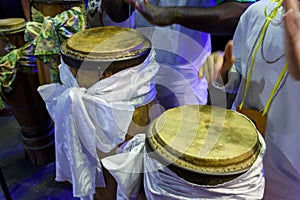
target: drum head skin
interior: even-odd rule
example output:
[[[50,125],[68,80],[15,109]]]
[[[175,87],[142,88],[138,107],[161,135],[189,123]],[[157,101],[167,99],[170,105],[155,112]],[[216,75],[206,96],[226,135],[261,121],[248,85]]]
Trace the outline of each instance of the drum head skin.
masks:
[[[5,19],[0,19],[0,32],[4,33],[5,34],[13,34],[19,32],[26,30],[25,29],[26,24],[25,19],[21,18],[9,18]]]
[[[155,157],[165,164],[169,165],[178,172],[178,176],[185,174],[191,177],[190,173],[217,176],[230,176],[239,175],[250,168],[258,156],[260,149],[260,145],[258,137],[258,131],[252,122],[246,117],[234,111],[217,107],[207,106],[190,105],[188,106],[182,106],[168,110],[161,115],[152,123],[148,132],[147,143]]]
[[[136,58],[142,57],[146,54],[148,55],[151,48],[151,43],[149,39],[136,30],[128,28],[108,26],[104,27],[99,27],[87,29],[74,34],[74,35],[63,43],[61,49],[64,61],[70,62],[66,64],[71,64],[72,67],[78,68],[79,66],[73,61],[82,61],[100,63],[111,62],[126,61],[133,60]]]

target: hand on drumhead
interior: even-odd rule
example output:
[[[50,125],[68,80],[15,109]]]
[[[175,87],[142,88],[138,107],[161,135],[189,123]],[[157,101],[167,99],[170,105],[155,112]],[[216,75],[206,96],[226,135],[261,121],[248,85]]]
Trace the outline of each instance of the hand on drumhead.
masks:
[[[146,20],[155,25],[161,26],[165,26],[170,25],[174,23],[174,13],[175,13],[173,9],[169,7],[163,7],[157,6],[149,2],[149,0],[141,0],[143,1],[135,0],[123,0],[127,3],[130,4],[136,8]]]
[[[233,42],[230,40],[227,44],[225,48],[224,53],[219,51],[215,52],[214,52],[207,58],[205,62],[201,67],[198,74],[200,78],[201,78],[205,77],[208,83],[209,82],[210,83],[216,80],[219,74],[220,74],[222,78],[224,83],[227,83],[227,76],[228,72],[233,65],[234,64],[233,47]]]

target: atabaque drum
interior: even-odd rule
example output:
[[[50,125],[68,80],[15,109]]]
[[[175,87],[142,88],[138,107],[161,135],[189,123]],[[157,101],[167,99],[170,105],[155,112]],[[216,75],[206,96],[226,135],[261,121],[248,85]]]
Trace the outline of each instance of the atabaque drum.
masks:
[[[24,38],[24,32],[26,23],[24,18],[8,18],[6,19],[0,19],[0,56],[4,56],[5,55],[11,50],[14,48],[18,48],[22,47],[25,43]]]
[[[54,128],[44,102],[38,92],[39,82],[36,61],[34,56],[28,56],[21,58],[17,65],[18,69],[15,80],[11,86],[12,90],[8,92],[3,92],[4,98],[20,126],[21,126],[21,133],[25,154],[25,158],[27,159],[36,166],[42,166],[49,163],[54,162],[55,158],[54,143]]]
[[[61,47],[62,59],[69,67],[73,74],[77,79],[80,86],[88,88],[89,87],[100,80],[110,76],[118,72],[141,64],[148,56],[151,50],[151,44],[150,40],[134,29],[108,26],[106,27],[100,27],[88,29],[76,33],[69,39],[64,42]],[[149,124],[150,120],[147,111],[154,102],[153,100],[150,104],[136,108],[133,120],[138,126],[145,126]],[[133,137],[136,133],[129,133]]]
[[[54,149],[54,131],[52,123],[44,102],[37,91],[39,85],[38,74],[36,59],[33,55],[22,55],[16,66],[17,70],[16,76],[9,90],[5,89],[2,93],[2,99],[5,100],[21,128],[21,134],[24,146],[25,158],[32,162],[34,165],[39,166],[47,164],[54,161],[55,154]],[[1,52],[7,53],[14,49],[18,49],[26,45],[24,40],[25,20],[21,18],[12,18],[0,20],[0,26],[1,36],[4,36],[4,44],[1,48]],[[11,49],[7,48],[10,46],[14,48]]]
[[[148,131],[146,141],[147,158],[145,161],[145,187],[147,199],[152,199],[164,189],[160,190],[156,187],[169,188],[165,194],[161,193],[165,198],[175,196],[179,199],[183,197],[188,196],[195,198],[212,198],[221,199],[225,196],[238,199],[253,195],[254,191],[258,197],[263,194],[264,184],[262,172],[262,156],[264,152],[265,145],[263,140],[252,121],[245,116],[235,111],[212,106],[189,105],[187,106],[182,106],[168,110],[154,120]],[[170,179],[170,182],[164,182],[161,178]],[[234,193],[231,188],[235,188]],[[165,177],[167,173],[169,178]],[[175,181],[173,185],[171,180]],[[156,170],[153,166],[157,166]]]
[[[97,82],[106,80],[127,70],[133,69],[138,66],[144,65],[144,61],[151,56],[151,41],[138,31],[133,29],[120,27],[107,26],[105,27],[100,27],[87,29],[74,34],[72,37],[64,42],[61,47],[62,60],[67,64],[81,87],[88,88]],[[131,123],[126,136],[126,140],[128,140],[138,133],[144,132],[151,121],[150,113],[150,107],[155,104],[156,96],[154,95],[147,103],[140,105],[134,105],[135,109]],[[115,199],[116,191],[116,184],[109,181],[111,177],[107,171],[104,171],[105,180],[107,185],[106,189],[102,190],[104,188],[97,188],[96,199]],[[99,158],[108,156],[109,155],[98,152]],[[125,100],[131,102],[130,98]],[[145,66],[142,68],[146,68],[151,66]],[[129,85],[123,87],[133,87]],[[144,82],[150,81],[146,79]],[[120,76],[119,80],[123,78]]]

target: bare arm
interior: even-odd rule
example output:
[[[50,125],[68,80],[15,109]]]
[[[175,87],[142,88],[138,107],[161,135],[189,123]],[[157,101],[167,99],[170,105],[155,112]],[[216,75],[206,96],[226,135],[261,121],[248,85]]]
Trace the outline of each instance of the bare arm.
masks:
[[[228,35],[233,34],[238,23],[239,19],[241,15],[251,3],[230,2],[226,2],[213,7],[203,8],[191,8],[185,7],[176,9],[174,20],[174,23],[182,25],[189,28],[206,32],[211,33],[217,35],[221,34],[222,35]]]
[[[299,80],[300,80],[300,28],[298,16],[299,10],[299,4],[298,0],[286,0],[285,5],[287,12],[285,16],[284,15],[285,25],[285,45],[287,57],[288,67],[289,71],[293,77]]]
[[[127,2],[135,6],[136,8],[150,23],[161,26],[165,26],[173,24],[179,24],[192,29],[198,30],[217,35],[229,35],[233,34],[238,22],[241,15],[251,3],[230,2],[226,2],[213,7],[204,8],[196,7],[162,7],[156,6],[152,4],[147,0],[143,2],[139,2],[135,0],[124,0]]]
[[[27,21],[31,21],[30,12],[30,0],[21,0],[23,10],[26,22]]]
[[[116,22],[122,22],[129,18],[133,11],[134,11],[134,7],[126,3],[122,0],[103,0],[103,4],[104,8],[105,11],[112,20]]]

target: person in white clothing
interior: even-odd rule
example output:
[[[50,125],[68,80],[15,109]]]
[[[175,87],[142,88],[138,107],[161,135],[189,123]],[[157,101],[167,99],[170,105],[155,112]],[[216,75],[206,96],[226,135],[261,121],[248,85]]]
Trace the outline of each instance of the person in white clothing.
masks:
[[[233,38],[233,43],[229,42],[225,49],[224,58],[219,54],[213,53],[207,60],[200,72],[200,77],[205,76],[212,85],[225,89],[226,91],[237,92],[237,97],[234,103],[233,108],[234,110],[236,105],[238,109],[246,108],[258,113],[257,116],[261,116],[260,120],[266,119],[265,138],[267,148],[263,163],[266,183],[265,188],[264,199],[288,199],[295,200],[300,198],[300,170],[299,147],[298,141],[300,140],[300,102],[297,100],[300,95],[300,82],[289,73],[289,69],[293,68],[297,69],[298,65],[294,66],[287,66],[296,64],[287,60],[285,45],[285,28],[284,24],[285,10],[282,1],[261,0],[251,5],[241,17]],[[234,60],[234,67],[231,67]]]
[[[161,66],[157,76],[157,94],[160,104],[167,109],[181,105],[196,104],[206,104],[208,97],[208,86],[205,79],[198,79],[197,72],[207,56],[211,51],[211,41],[209,33],[225,35],[233,33],[240,15],[249,5],[249,1],[243,1],[239,2],[233,1],[226,2],[222,1],[201,1],[189,0],[173,1],[169,0],[149,1],[147,0],[141,3],[135,3],[135,7],[139,11],[136,15],[136,27],[152,26],[155,30],[149,34],[157,50],[157,60]],[[157,26],[163,27],[157,30]],[[164,37],[163,41],[158,39]]]
[[[207,88],[207,82],[203,79],[199,79],[197,75],[199,68],[211,51],[211,42],[209,33],[220,34],[232,34],[236,26],[240,16],[253,0],[234,1],[190,0],[182,0],[178,1],[170,0],[147,0],[143,1],[129,0],[123,0],[134,6],[136,10],[134,18],[134,27],[144,33],[151,40],[152,44],[156,51],[156,59],[160,66],[156,81],[157,85],[157,95],[160,105],[167,109],[181,105],[194,104],[206,104],[208,96]],[[118,12],[114,12],[113,6],[106,5],[106,9],[110,17],[115,21],[120,19]]]

